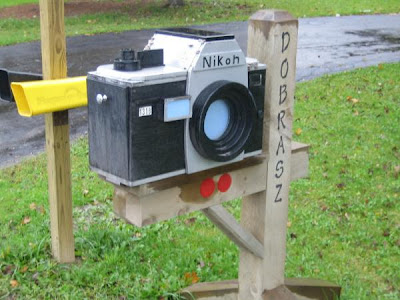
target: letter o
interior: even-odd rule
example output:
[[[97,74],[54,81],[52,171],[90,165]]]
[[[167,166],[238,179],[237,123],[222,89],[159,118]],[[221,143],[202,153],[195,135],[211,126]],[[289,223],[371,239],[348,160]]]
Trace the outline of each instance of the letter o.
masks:
[[[282,62],[281,66],[280,75],[281,73],[281,78],[283,78],[283,79],[287,77],[288,71],[289,69],[289,65],[286,57]],[[284,71],[284,67],[285,69],[285,74]]]

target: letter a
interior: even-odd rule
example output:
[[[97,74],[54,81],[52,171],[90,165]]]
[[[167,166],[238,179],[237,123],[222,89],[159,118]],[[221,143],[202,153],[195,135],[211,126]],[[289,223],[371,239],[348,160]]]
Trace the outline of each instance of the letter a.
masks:
[[[282,148],[282,153],[284,154],[285,152],[283,140],[283,138],[284,137],[280,136],[280,141],[278,145],[277,152],[276,150],[276,155],[279,155],[279,149]]]

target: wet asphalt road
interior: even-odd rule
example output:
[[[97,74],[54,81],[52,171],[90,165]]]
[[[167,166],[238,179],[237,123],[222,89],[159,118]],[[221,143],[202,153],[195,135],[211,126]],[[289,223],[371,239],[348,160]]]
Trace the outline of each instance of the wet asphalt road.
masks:
[[[374,15],[372,16],[362,16],[307,18],[299,20],[299,38],[297,60],[297,81],[308,80],[326,74],[389,62],[400,62],[400,15]],[[131,31],[122,33],[72,37],[67,39],[67,56],[69,76],[85,75],[89,71],[93,70],[99,65],[109,63],[119,55],[119,49],[124,48],[142,49],[152,34],[153,30]],[[28,156],[35,155],[44,150],[44,120],[43,116],[28,118],[19,117],[14,104],[0,101],[0,168],[13,164]],[[0,67],[15,71],[21,71],[41,73],[40,42],[33,42],[0,48]],[[243,50],[246,51],[247,31],[247,22],[236,22],[235,23],[204,25],[195,27],[234,34]],[[70,110],[71,135],[72,139],[87,133],[87,112],[85,108]]]

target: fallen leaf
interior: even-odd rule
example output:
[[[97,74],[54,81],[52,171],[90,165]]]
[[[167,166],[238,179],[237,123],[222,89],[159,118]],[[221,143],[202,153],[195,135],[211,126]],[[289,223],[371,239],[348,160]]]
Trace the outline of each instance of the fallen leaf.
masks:
[[[27,216],[25,217],[24,218],[22,222],[23,225],[25,225],[31,222],[31,218]]]
[[[189,225],[195,223],[196,219],[196,217],[192,217],[192,218],[187,219],[183,222],[187,225]]]
[[[322,206],[321,204],[321,209],[322,211],[326,211],[328,208],[324,203]]]
[[[400,171],[400,165],[398,165],[394,167],[394,177],[397,179],[399,177]]]
[[[343,189],[346,185],[345,183],[340,183],[335,186],[339,189]]]
[[[359,114],[358,110],[355,110],[353,114],[354,116],[358,116]]]
[[[355,104],[359,102],[359,99],[355,98],[352,98],[351,101],[354,105]]]
[[[301,128],[297,128],[295,132],[295,134],[299,136],[300,134],[301,136],[302,130]]]
[[[37,281],[39,277],[39,273],[37,272],[32,275],[32,280],[36,281],[36,279]]]
[[[43,206],[39,206],[37,209],[37,212],[38,210],[40,214],[44,215],[45,214],[45,210]]]
[[[2,269],[2,273],[5,275],[10,275],[14,272],[15,268],[15,266],[13,265],[8,265],[6,266]]]
[[[29,267],[27,266],[23,266],[20,271],[20,273],[24,273],[27,272],[27,271]]]
[[[378,64],[378,69],[381,70],[384,68],[382,64]]]
[[[349,217],[348,213],[345,213],[345,218],[348,220],[350,220],[350,215]]]
[[[84,196],[88,195],[89,192],[86,188],[84,191],[83,189],[83,194]]]
[[[19,284],[17,280],[12,280],[11,279],[10,284],[12,288],[16,288]]]
[[[35,204],[34,202],[29,205],[30,210],[36,210],[37,206],[36,207],[36,202]]]
[[[204,268],[205,266],[204,260],[203,262],[202,260],[200,261],[198,266],[201,268]]]
[[[346,98],[348,102],[349,101],[350,102],[352,98],[351,96],[347,96]]]
[[[193,272],[190,273],[190,272],[185,273],[184,277],[186,281],[187,281],[193,284],[198,282],[199,280],[199,278],[196,272],[193,271]]]
[[[287,224],[287,228],[290,228],[292,224],[292,222],[288,221]]]

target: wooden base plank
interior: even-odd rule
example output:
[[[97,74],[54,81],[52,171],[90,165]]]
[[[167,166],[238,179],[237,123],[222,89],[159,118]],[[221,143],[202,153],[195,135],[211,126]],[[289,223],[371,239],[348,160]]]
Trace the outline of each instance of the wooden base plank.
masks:
[[[152,224],[194,211],[199,210],[241,197],[257,193],[266,189],[266,177],[267,161],[265,156],[259,156],[244,161],[240,164],[222,168],[218,168],[195,174],[180,176],[135,188],[131,188],[119,186],[115,186],[113,201],[114,208],[114,212],[128,222],[140,227]],[[292,165],[297,167],[291,169],[291,179],[294,180],[308,175],[308,145],[296,143],[292,149],[293,153],[292,158]],[[202,181],[207,178],[212,178],[217,183],[220,176],[225,173],[229,173],[232,179],[232,187],[227,191],[222,193],[216,190],[213,195],[208,198],[203,198],[199,192],[199,188]]]
[[[272,300],[273,299],[285,300],[284,296],[287,299],[293,299],[302,300],[306,299],[329,300],[336,300],[340,299],[341,287],[331,282],[323,280],[315,279],[291,278],[285,278],[285,287],[292,292],[288,294],[286,289],[282,288],[281,287],[270,291],[265,291],[263,295],[264,299]],[[180,294],[184,299],[221,300],[237,300],[239,285],[237,280],[228,280],[226,281],[197,283],[182,290]]]

